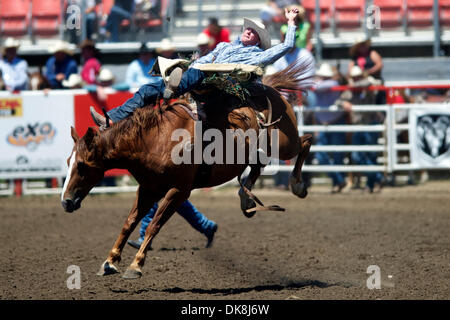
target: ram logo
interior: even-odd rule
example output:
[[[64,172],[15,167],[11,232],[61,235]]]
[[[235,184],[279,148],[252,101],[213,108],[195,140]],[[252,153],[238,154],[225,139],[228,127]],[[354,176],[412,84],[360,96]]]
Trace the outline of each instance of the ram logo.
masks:
[[[444,115],[427,115],[418,118],[417,127],[417,140],[420,150],[433,160],[438,161],[447,154],[450,148],[450,116]]]

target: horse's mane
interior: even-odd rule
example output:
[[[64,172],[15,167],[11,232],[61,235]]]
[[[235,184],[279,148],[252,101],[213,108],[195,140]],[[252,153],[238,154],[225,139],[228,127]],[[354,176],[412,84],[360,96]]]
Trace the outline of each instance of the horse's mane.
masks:
[[[142,131],[147,131],[154,127],[158,127],[166,116],[166,111],[178,112],[173,107],[177,104],[188,104],[184,99],[179,99],[172,103],[160,105],[155,108],[153,105],[149,105],[142,108],[138,108],[128,117],[116,123],[112,126],[110,131],[111,139],[116,140],[123,139],[125,136],[127,140],[134,140],[141,137]]]
[[[262,81],[264,85],[269,86],[279,91],[284,91],[299,90],[304,92],[308,89],[314,84],[312,75],[308,75],[307,72],[310,68],[313,61],[305,63],[301,63],[295,61],[286,68],[271,75],[265,76],[263,77]]]

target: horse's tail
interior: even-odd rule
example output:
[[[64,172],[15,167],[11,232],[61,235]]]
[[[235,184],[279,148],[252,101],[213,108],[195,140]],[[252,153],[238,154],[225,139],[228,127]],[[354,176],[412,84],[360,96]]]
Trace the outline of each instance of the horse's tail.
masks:
[[[295,91],[299,90],[304,92],[310,88],[314,85],[313,76],[310,71],[314,66],[314,60],[311,59],[310,61],[306,61],[294,62],[284,69],[273,74],[265,76],[262,79],[263,84],[271,87],[279,91]]]

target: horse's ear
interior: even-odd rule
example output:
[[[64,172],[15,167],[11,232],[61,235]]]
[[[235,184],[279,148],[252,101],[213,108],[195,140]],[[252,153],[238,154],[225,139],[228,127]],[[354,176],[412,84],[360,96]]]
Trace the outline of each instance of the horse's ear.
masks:
[[[79,139],[79,137],[75,129],[73,128],[75,127],[71,127],[71,135],[75,143],[77,143],[77,142]]]
[[[98,132],[91,127],[89,127],[84,137],[86,145],[89,148],[87,149],[91,149],[92,142],[94,138],[97,133]]]

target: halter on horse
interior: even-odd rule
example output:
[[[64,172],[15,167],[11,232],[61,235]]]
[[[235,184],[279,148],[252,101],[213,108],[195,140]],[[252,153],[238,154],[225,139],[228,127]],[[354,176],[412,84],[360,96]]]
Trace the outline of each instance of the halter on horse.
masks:
[[[131,279],[140,277],[149,245],[164,224],[184,201],[188,199],[192,189],[219,185],[241,175],[248,165],[248,157],[244,164],[209,164],[208,174],[204,175],[204,164],[184,163],[175,165],[171,157],[172,150],[180,142],[171,140],[171,134],[177,129],[184,129],[194,137],[195,123],[185,109],[187,101],[179,100],[162,109],[144,108],[138,109],[128,118],[115,124],[110,128],[100,133],[90,127],[81,139],[72,127],[71,132],[75,144],[68,161],[69,169],[61,197],[62,205],[68,213],[80,208],[82,201],[90,191],[102,178],[105,171],[114,168],[127,168],[139,184],[135,202],[118,238],[99,272],[100,276],[119,272],[114,263],[121,261],[121,254],[129,236],[154,203],[161,200],[159,207],[146,232],[145,238],[133,261],[122,277]],[[290,66],[289,68],[266,79],[265,85],[264,95],[253,97],[253,108],[247,105],[226,110],[231,100],[222,101],[223,105],[215,106],[210,118],[215,128],[222,132],[229,128],[252,129],[259,130],[255,108],[269,117],[269,103],[272,107],[272,118],[280,120],[270,126],[278,130],[279,143],[279,158],[285,161],[298,156],[291,179],[292,192],[300,197],[306,197],[306,189],[300,179],[300,173],[303,162],[309,152],[311,136],[298,137],[296,119],[292,106],[284,99],[276,89],[301,89],[301,82],[297,79],[303,68]],[[260,174],[261,165],[251,165],[251,172],[240,191],[241,208],[248,217],[253,216],[256,205],[257,199],[251,197],[248,192]],[[247,151],[251,147],[246,140]]]

